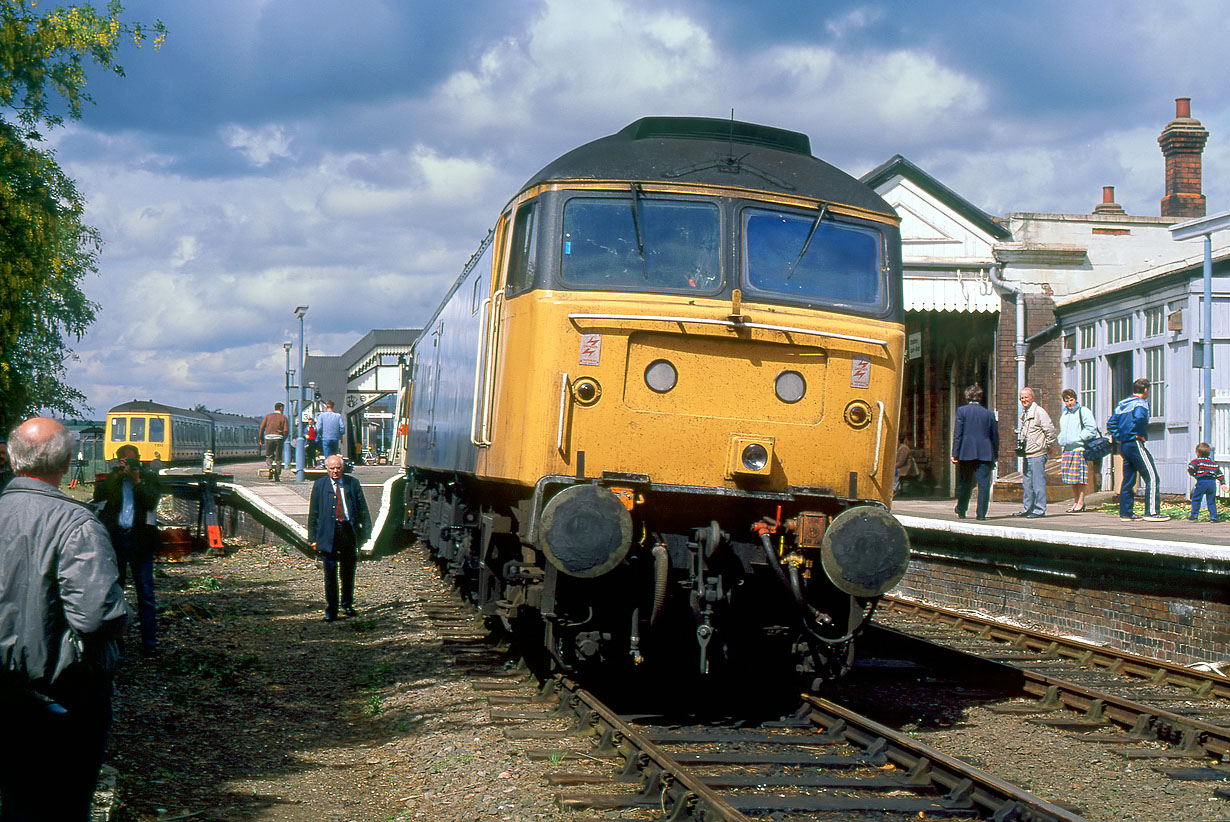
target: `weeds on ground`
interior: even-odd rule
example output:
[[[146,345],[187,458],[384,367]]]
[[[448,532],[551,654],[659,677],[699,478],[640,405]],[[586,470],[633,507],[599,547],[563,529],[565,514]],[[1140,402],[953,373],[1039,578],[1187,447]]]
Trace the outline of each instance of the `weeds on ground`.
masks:
[[[473,759],[473,754],[459,752],[436,760],[430,767],[431,773],[438,774],[448,769],[456,766],[469,764]]]
[[[238,673],[258,667],[259,657],[255,655],[236,655],[208,648],[177,648],[163,658],[162,667],[170,674],[202,678],[231,679]]]
[[[217,591],[222,589],[222,583],[216,578],[212,576],[207,576],[203,577],[177,579],[172,587],[176,591],[195,592]]]

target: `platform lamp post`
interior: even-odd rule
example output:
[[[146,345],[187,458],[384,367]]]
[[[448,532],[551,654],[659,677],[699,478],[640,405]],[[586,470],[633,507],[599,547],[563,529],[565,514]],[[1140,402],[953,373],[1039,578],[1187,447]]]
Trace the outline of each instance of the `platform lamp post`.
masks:
[[[1199,237],[1204,238],[1203,271],[1203,310],[1202,315],[1203,341],[1200,347],[1199,367],[1202,371],[1203,416],[1202,423],[1202,440],[1215,447],[1213,432],[1212,376],[1213,360],[1212,327],[1212,245],[1211,236],[1213,232],[1230,228],[1230,212],[1223,212],[1218,214],[1178,223],[1169,227],[1173,239],[1178,242]]]
[[[285,408],[287,412],[291,411],[290,393],[291,389],[293,372],[290,367],[290,353],[293,346],[292,342],[288,341],[283,343],[286,361],[285,372],[285,383],[286,395]],[[282,462],[283,466],[289,465],[290,461],[290,446],[291,438],[288,431],[283,443],[283,447]]]
[[[305,478],[304,470],[305,456],[304,430],[302,420],[302,413],[304,405],[304,380],[306,356],[304,346],[304,317],[310,306],[300,305],[294,309],[294,314],[298,317],[300,325],[299,346],[300,355],[299,386],[299,402],[298,411],[295,416],[296,444],[296,482],[303,482]]]

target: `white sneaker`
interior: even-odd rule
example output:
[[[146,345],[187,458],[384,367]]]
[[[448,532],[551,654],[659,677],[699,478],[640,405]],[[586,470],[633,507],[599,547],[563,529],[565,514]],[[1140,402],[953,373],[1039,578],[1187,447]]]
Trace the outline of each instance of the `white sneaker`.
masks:
[[[1152,515],[1146,515],[1142,518],[1146,521],[1153,522],[1158,522],[1169,521],[1170,517],[1166,515],[1158,514]]]

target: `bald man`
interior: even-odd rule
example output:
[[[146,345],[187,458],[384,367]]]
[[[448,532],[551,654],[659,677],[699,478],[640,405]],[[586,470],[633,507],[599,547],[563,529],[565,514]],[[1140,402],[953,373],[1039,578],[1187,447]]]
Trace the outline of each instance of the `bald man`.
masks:
[[[344,461],[340,455],[334,454],[325,459],[327,475],[315,481],[310,498],[308,524],[308,537],[311,546],[324,562],[326,605],[324,620],[331,623],[338,618],[339,606],[346,616],[354,616],[353,596],[357,549],[371,530],[370,514],[358,479],[344,473]],[[339,573],[341,585],[339,602]]]
[[[19,425],[8,435],[8,451],[16,475],[0,497],[0,673],[0,709],[9,743],[0,747],[0,806],[5,820],[88,820],[111,717],[111,675],[118,656],[116,641],[128,618],[115,557],[106,530],[87,506],[69,499],[58,490],[73,455],[74,436],[55,420],[36,417]]]

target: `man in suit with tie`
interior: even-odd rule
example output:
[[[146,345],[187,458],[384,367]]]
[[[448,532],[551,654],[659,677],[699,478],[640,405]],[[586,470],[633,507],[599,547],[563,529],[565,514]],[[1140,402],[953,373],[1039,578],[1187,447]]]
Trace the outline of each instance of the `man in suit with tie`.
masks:
[[[340,606],[346,616],[356,615],[353,606],[354,579],[358,547],[370,532],[371,524],[369,513],[358,479],[344,474],[344,463],[341,455],[333,454],[325,460],[327,475],[315,481],[310,498],[308,522],[308,535],[311,546],[324,562],[326,605],[325,622],[334,622],[337,618]],[[341,584],[340,601],[338,588],[339,572]]]
[[[977,482],[978,494],[976,514],[978,520],[985,520],[989,504],[992,468],[998,457],[999,439],[997,422],[993,413],[981,404],[985,394],[979,386],[971,385],[964,392],[966,403],[957,410],[954,430],[951,461],[957,465],[956,498],[955,512],[959,518],[965,518],[973,485]]]

